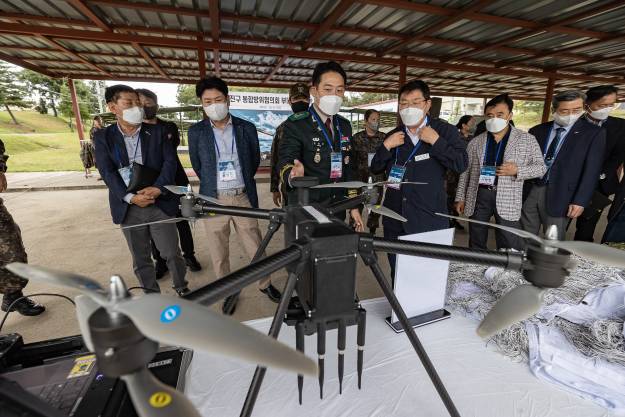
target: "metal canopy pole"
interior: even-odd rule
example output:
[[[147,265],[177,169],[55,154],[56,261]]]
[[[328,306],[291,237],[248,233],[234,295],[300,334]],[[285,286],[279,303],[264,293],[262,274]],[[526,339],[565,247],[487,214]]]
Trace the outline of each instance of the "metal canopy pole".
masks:
[[[555,78],[551,77],[548,80],[545,99],[544,104],[542,118],[543,123],[548,121],[551,113],[551,104],[554,92]]]
[[[68,85],[71,97],[72,105],[72,109],[75,116],[76,125],[78,133],[79,139],[81,142],[84,141],[84,135],[82,122],[76,92],[73,79],[69,78],[68,81]]]

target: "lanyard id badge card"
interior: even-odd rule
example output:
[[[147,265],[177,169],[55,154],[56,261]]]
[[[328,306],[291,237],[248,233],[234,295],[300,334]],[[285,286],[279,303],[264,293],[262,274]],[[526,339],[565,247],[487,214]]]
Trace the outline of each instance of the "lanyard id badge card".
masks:
[[[333,179],[338,179],[342,177],[342,154],[339,152],[331,152],[331,157],[330,178]]]
[[[342,178],[343,159],[341,151],[337,152],[334,152],[334,147],[332,143],[331,137],[320,120],[318,115],[313,111],[311,106],[309,111],[317,122],[318,128],[323,135],[331,151],[330,158],[330,179],[338,179]],[[349,137],[343,137],[340,127],[337,122],[336,125],[340,138],[340,146],[347,145],[349,144]]]
[[[237,177],[237,174],[235,166],[234,153],[234,148],[236,140],[236,135],[234,125],[232,127],[232,133],[231,150],[229,156],[229,158],[221,156],[221,152],[216,137],[215,140],[215,147],[217,152],[218,162],[218,178],[220,182],[236,181]]]
[[[237,176],[235,166],[233,160],[223,160],[218,162],[219,181],[224,182],[237,180]]]
[[[480,172],[479,185],[489,186],[493,186],[495,182],[496,174],[496,166],[482,166]]]
[[[118,171],[126,187],[128,187],[130,183],[132,176],[133,172],[132,165],[132,161],[130,161],[130,165],[122,167],[121,156],[119,150],[117,146],[115,146],[115,151],[120,167]],[[136,144],[134,153],[133,158],[133,162],[136,158],[137,154],[140,143],[140,139],[138,139]]]
[[[400,184],[403,180],[405,174],[406,168],[405,164],[404,166],[396,164],[394,164],[391,168],[388,179],[389,184],[387,186],[391,188],[399,190],[400,188]]]
[[[497,147],[494,165],[488,165],[482,166],[480,170],[479,185],[487,186],[491,187],[495,185],[496,175],[496,165],[499,158],[501,147],[502,141],[497,143]],[[484,162],[486,163],[488,159],[488,139],[486,142],[484,153]]]

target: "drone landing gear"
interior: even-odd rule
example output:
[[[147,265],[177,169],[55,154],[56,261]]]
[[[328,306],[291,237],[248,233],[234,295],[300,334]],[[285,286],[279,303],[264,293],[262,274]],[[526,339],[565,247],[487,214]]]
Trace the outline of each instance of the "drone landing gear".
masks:
[[[267,232],[263,238],[251,262],[252,263],[256,262],[262,258],[268,245],[273,237],[280,227],[281,223],[280,217],[276,214],[272,213],[270,215],[270,222],[268,226]],[[227,315],[232,315],[236,308],[240,292],[238,292],[225,298],[222,308],[222,312]]]
[[[449,413],[453,417],[461,417],[446,389],[436,371],[423,346],[417,336],[414,329],[410,324],[408,318],[392,290],[377,260],[377,257],[372,247],[368,251],[366,246],[360,253],[365,264],[369,266],[382,290],[384,294],[398,318],[415,351]]]
[[[298,273],[301,273],[302,266],[299,266],[296,270],[289,273],[282,295],[268,333],[269,336],[277,339],[285,316],[298,279]],[[262,383],[266,372],[266,367],[257,366],[241,412],[241,416],[250,416],[257,398]]]

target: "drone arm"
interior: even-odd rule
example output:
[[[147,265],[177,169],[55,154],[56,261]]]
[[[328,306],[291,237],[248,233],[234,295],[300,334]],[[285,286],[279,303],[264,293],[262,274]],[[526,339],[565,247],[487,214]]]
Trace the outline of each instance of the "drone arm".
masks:
[[[367,249],[370,244],[374,250],[390,253],[418,256],[451,261],[501,267],[511,270],[521,270],[523,265],[524,257],[524,252],[505,252],[482,250],[429,243],[406,241],[402,241],[394,239],[371,237],[361,233],[360,242],[361,248]]]
[[[194,301],[206,306],[209,306],[228,296],[235,294],[245,287],[297,261],[301,258],[303,250],[301,246],[292,245],[278,252],[248,266],[240,269],[218,280],[206,285],[187,294],[184,298]]]
[[[327,207],[327,210],[332,214],[333,214],[357,207],[361,204],[366,203],[368,199],[366,194],[363,193],[353,197],[343,200],[342,200]]]
[[[254,218],[264,220],[270,220],[273,213],[276,213],[276,210],[271,210],[252,208],[229,206],[217,206],[212,204],[208,204],[201,202],[203,203],[198,203],[198,210],[200,214],[222,214],[240,217]]]

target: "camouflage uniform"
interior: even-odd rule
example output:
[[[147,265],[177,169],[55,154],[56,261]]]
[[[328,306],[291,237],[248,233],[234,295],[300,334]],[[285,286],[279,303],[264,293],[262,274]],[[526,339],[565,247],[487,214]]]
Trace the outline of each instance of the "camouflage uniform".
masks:
[[[24,288],[28,281],[13,274],[4,268],[4,265],[13,262],[27,262],[27,255],[22,242],[21,233],[19,228],[5,207],[1,198],[0,199],[0,294],[8,294],[18,292]],[[7,169],[6,162],[8,157],[5,153],[5,148],[3,143],[0,139],[0,172],[4,173]]]
[[[368,178],[371,177],[373,182],[383,181],[386,179],[383,174],[374,174],[370,172],[368,156],[371,152],[373,155],[383,143],[386,135],[382,132],[378,131],[374,136],[368,136],[366,130],[362,130],[354,135],[352,141],[358,168],[358,179],[364,182],[368,182]],[[371,230],[377,229],[379,225],[379,221],[380,215],[372,212],[368,214],[367,227]],[[381,191],[382,191],[380,186],[380,195],[382,195]]]
[[[280,146],[280,142],[284,135],[284,131],[285,121],[279,125],[276,129],[272,143],[271,152],[270,169],[271,173],[270,192],[276,192],[281,191],[283,200],[282,205],[284,206],[288,205],[286,200],[287,194],[286,187],[280,183],[280,173],[278,167],[278,150]]]

